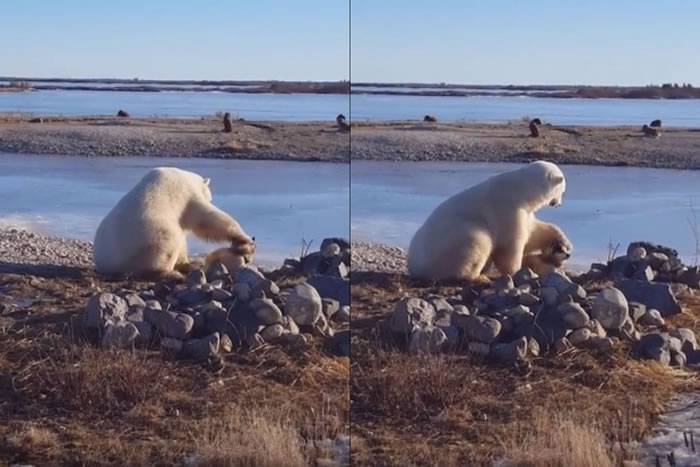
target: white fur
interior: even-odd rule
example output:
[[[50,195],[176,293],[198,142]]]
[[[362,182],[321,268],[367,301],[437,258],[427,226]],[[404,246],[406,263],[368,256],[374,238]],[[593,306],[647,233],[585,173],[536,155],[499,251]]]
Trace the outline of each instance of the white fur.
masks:
[[[149,171],[138,184],[121,199],[102,221],[97,230],[94,243],[94,260],[97,271],[105,274],[126,273],[170,273],[177,266],[188,265],[186,237],[188,231],[192,231],[199,237],[214,241],[228,241],[236,245],[252,245],[252,241],[232,217],[212,205],[212,198],[208,180],[194,173],[175,168],[161,167]]]
[[[567,185],[562,172],[554,163],[536,161],[516,170],[494,176],[483,182],[451,197],[438,206],[414,235],[409,248],[408,269],[412,277],[427,279],[440,279],[459,278],[472,280],[477,278],[491,261],[502,274],[511,274],[521,267],[524,253],[546,248],[561,231],[555,226],[536,220],[534,213],[545,205],[560,205]]]

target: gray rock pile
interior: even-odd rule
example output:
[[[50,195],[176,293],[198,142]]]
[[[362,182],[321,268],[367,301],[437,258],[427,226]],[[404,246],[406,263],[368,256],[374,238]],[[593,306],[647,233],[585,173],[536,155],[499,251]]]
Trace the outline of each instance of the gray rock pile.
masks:
[[[688,284],[697,288],[697,269],[683,266],[675,251],[641,242],[631,244],[627,255],[606,265],[593,265],[592,270],[574,281],[563,272],[555,271],[541,277],[526,267],[511,276],[500,277],[487,287],[466,286],[458,296],[429,295],[424,297],[407,297],[396,303],[394,312],[382,325],[382,335],[393,343],[405,344],[408,351],[415,353],[437,353],[445,351],[465,350],[503,364],[526,363],[529,357],[562,352],[574,347],[604,352],[609,351],[625,341],[631,343],[637,357],[655,360],[667,365],[700,365],[700,351],[693,331],[685,328],[669,329],[665,318],[682,311],[675,294],[688,291]],[[606,285],[586,288],[578,283],[590,284],[592,277],[602,280],[616,277]],[[682,284],[655,282],[659,279],[682,280]]]
[[[321,295],[338,301],[342,307],[350,305],[350,272],[351,250],[350,244],[347,240],[339,238],[327,238],[322,241],[319,251],[308,254],[299,260],[293,259],[285,260],[283,268],[294,271],[307,277],[308,283],[318,290]]]
[[[212,263],[206,270],[199,269],[191,272],[184,283],[159,282],[151,289],[138,292],[123,290],[112,293],[101,293],[90,298],[81,319],[83,327],[97,331],[102,346],[107,349],[130,349],[136,347],[160,347],[164,354],[174,357],[204,361],[217,358],[224,352],[270,344],[305,346],[313,335],[325,339],[336,354],[349,355],[349,332],[335,332],[335,326],[346,326],[350,316],[349,306],[342,304],[324,289],[314,286],[311,281],[316,275],[309,277],[307,281],[282,290],[276,282],[267,278],[253,265],[247,265],[232,273],[222,263]]]

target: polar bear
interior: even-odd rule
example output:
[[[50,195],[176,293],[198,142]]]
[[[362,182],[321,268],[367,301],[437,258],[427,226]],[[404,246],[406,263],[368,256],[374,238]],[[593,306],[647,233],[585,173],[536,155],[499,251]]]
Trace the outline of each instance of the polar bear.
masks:
[[[132,273],[138,275],[179,275],[174,269],[185,269],[188,263],[186,236],[189,230],[199,237],[211,241],[228,241],[242,255],[251,255],[254,248],[253,240],[244,232],[236,220],[213,205],[211,192],[209,187],[210,181],[195,173],[171,167],[159,167],[148,172],[139,183],[120,200],[101,222],[95,236],[93,253],[96,270],[101,273],[110,274]]]
[[[533,258],[557,244],[561,244],[567,255],[571,250],[571,244],[557,226],[537,220],[534,213],[545,205],[560,206],[566,187],[565,179],[561,170],[552,162],[536,161],[516,170],[494,176],[479,184],[452,196],[437,207],[415,234],[409,246],[408,259],[408,269],[412,277],[426,279],[477,279],[491,262],[503,274],[511,274],[522,267],[524,256],[532,252],[531,265],[537,262],[546,263],[546,258]]]

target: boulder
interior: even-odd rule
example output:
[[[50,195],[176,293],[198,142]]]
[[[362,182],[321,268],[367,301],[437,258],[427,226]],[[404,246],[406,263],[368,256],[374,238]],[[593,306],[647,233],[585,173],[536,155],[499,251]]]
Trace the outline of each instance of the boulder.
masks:
[[[221,342],[221,339],[219,333],[213,333],[203,338],[197,339],[190,339],[184,342],[182,349],[183,356],[199,361],[205,360],[218,354]]]
[[[136,341],[139,336],[138,328],[131,322],[127,321],[119,321],[115,323],[108,321],[105,325],[101,343],[102,347],[106,349],[129,349],[133,348]]]
[[[349,280],[338,277],[323,275],[314,275],[308,278],[307,283],[315,288],[320,296],[324,298],[329,298],[337,300],[340,304],[342,306],[350,305],[350,284]]]
[[[393,333],[407,334],[412,333],[414,327],[418,326],[423,327],[428,325],[432,325],[435,318],[435,311],[433,306],[427,301],[417,298],[404,298],[395,305],[394,311],[389,320],[389,328]]]
[[[664,318],[681,312],[681,308],[669,284],[648,282],[630,279],[623,279],[616,282],[615,286],[623,293],[627,300],[642,303],[648,308],[653,308],[658,310]]]
[[[619,330],[622,326],[628,316],[628,303],[624,294],[619,290],[615,288],[605,288],[598,293],[593,302],[592,306],[591,317],[599,321],[602,326],[607,330]]]
[[[522,337],[511,342],[507,343],[494,344],[491,348],[490,355],[494,360],[504,364],[513,364],[525,360],[528,354],[528,340],[526,337]]]
[[[440,352],[447,342],[447,337],[445,333],[441,328],[431,325],[427,325],[422,327],[416,327],[411,334],[409,345],[409,353],[426,353],[435,354]]]
[[[292,317],[297,324],[304,326],[311,326],[319,320],[322,313],[322,301],[321,297],[315,288],[308,283],[304,283],[296,285],[287,298],[285,309],[286,314]]]
[[[90,298],[88,302],[86,310],[82,316],[82,323],[84,327],[95,329],[102,329],[105,322],[110,321],[116,322],[124,319],[129,308],[127,301],[115,294],[109,293],[101,293]]]

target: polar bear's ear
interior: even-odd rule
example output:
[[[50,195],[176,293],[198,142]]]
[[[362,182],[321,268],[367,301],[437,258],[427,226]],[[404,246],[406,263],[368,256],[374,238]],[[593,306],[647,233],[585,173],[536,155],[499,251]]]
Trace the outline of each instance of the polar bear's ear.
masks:
[[[563,182],[564,181],[564,177],[559,175],[554,175],[550,174],[549,177],[552,182],[555,186]]]
[[[205,186],[209,186],[210,184],[210,178],[205,178],[203,179],[204,183]]]

